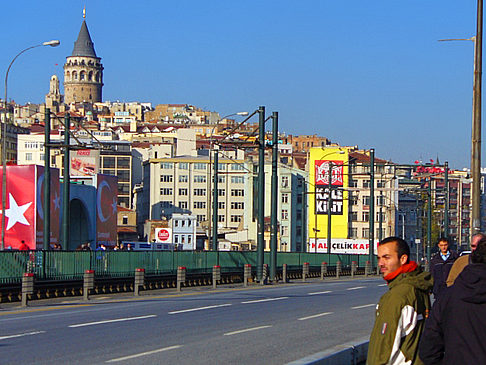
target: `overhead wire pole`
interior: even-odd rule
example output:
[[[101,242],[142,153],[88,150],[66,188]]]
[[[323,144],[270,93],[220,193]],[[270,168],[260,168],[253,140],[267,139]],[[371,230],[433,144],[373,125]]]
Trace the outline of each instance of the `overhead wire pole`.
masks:
[[[482,44],[483,22],[483,0],[477,0],[477,29],[475,39],[474,77],[473,96],[473,114],[472,131],[471,164],[472,188],[471,237],[480,231],[481,225],[480,196],[481,162],[481,101],[482,79]]]
[[[263,278],[264,244],[265,244],[264,237],[264,220],[265,194],[264,190],[265,186],[264,163],[265,151],[265,106],[260,106],[258,110],[259,116],[259,143],[258,147],[259,151],[258,172],[258,197],[257,234],[257,280],[261,282]]]
[[[70,212],[69,208],[70,200],[70,168],[69,170],[70,162],[70,150],[69,146],[70,142],[70,117],[69,113],[65,113],[64,130],[65,134],[64,137],[64,142],[63,175],[63,206],[62,229],[62,241],[65,250],[69,249],[69,228]]]
[[[271,251],[270,262],[270,279],[276,282],[277,254],[277,214],[278,178],[278,129],[278,112],[272,112],[272,128],[273,132],[272,139],[272,166],[271,189],[271,225],[270,240],[271,238],[270,247]]]
[[[51,194],[51,190],[50,157],[50,109],[46,107],[45,114],[45,129],[44,152],[44,179],[43,188],[44,186],[43,205],[43,250],[48,250],[50,247],[50,208]]]
[[[449,172],[448,163],[446,160],[445,165],[445,182],[444,186],[445,192],[445,197],[444,218],[444,235],[447,239],[449,236],[449,183],[448,174]]]
[[[375,152],[374,148],[370,148],[370,196],[369,219],[369,259],[372,269],[374,266],[374,222],[375,218],[374,214],[375,200],[374,190],[375,170],[375,161],[374,163]]]
[[[218,151],[216,148],[214,151],[214,157],[213,190],[213,227],[212,247],[213,251],[218,251],[218,167],[219,163],[218,158]]]

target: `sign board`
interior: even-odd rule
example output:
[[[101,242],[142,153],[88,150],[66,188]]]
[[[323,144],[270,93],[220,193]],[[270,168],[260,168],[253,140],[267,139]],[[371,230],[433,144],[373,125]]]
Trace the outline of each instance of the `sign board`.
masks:
[[[70,176],[92,176],[96,175],[99,171],[99,150],[89,149],[84,149],[82,150],[78,150],[70,151],[70,159],[71,163],[70,170]]]
[[[160,243],[172,243],[172,229],[170,228],[155,228],[155,242]]]
[[[369,240],[365,239],[331,239],[331,254],[342,254],[365,255],[369,255]],[[315,252],[320,253],[328,253],[327,239],[317,239],[317,250],[316,252],[315,238],[310,238],[309,243],[307,248],[307,252],[311,253]],[[378,239],[374,243],[374,254],[377,255]]]

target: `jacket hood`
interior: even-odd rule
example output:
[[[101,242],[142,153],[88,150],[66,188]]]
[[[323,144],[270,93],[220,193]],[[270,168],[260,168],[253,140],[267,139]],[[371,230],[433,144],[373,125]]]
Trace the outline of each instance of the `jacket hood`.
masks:
[[[454,285],[461,288],[461,293],[465,293],[461,297],[466,302],[479,304],[486,303],[486,264],[476,264],[472,263],[467,265],[461,273],[456,280]]]
[[[396,285],[401,284],[407,284],[411,285],[420,290],[429,292],[433,286],[433,280],[432,275],[428,272],[424,272],[421,267],[417,267],[416,269],[410,272],[404,273],[397,276],[396,278],[389,282],[389,287],[391,288]]]

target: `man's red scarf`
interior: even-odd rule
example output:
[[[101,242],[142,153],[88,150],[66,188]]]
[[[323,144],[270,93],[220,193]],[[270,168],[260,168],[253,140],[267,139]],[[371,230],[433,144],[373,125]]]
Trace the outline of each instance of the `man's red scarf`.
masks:
[[[389,275],[384,276],[384,281],[385,279],[388,283],[394,279],[399,275],[403,273],[406,273],[414,271],[418,266],[416,262],[415,261],[411,261],[408,263],[403,265],[393,272],[388,274]]]

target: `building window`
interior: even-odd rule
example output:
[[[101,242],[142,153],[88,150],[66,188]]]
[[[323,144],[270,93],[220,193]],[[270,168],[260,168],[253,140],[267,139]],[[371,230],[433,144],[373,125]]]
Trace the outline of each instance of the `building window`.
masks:
[[[189,166],[189,164],[187,163],[182,163],[182,162],[178,164],[179,168],[179,169],[188,170]]]
[[[225,209],[225,202],[218,202],[218,209]]]
[[[289,177],[287,176],[282,176],[281,183],[281,187],[284,188],[288,188],[289,184]]]
[[[370,238],[369,237],[369,228],[362,228],[362,237],[366,239]]]
[[[186,201],[180,201],[179,204],[179,208],[182,209],[188,209],[188,202]]]
[[[188,175],[179,175],[179,182],[182,183],[187,183],[188,181]]]
[[[281,195],[282,199],[282,203],[286,203],[284,204],[288,203],[289,198],[288,200],[288,198],[289,194],[285,193]]]
[[[218,176],[218,183],[225,183],[226,179],[225,176]]]
[[[282,209],[281,214],[281,216],[282,220],[288,220],[288,210],[286,209]]]
[[[194,190],[194,196],[206,196],[206,189],[197,188],[195,189]]]
[[[128,216],[123,216],[122,219],[122,224],[124,225],[128,225]]]
[[[350,205],[357,205],[358,203],[358,196],[356,195],[351,195],[351,194],[350,192],[349,199]]]
[[[231,222],[234,223],[241,222],[242,220],[242,216],[240,215],[231,215]]]
[[[380,206],[384,206],[385,204],[385,196],[381,195],[377,197],[377,205]]]
[[[240,183],[244,183],[244,176],[231,176],[231,183],[238,184]]]
[[[25,157],[26,161],[32,161],[32,153],[26,153]]]
[[[197,170],[206,170],[206,163],[194,163],[194,169]]]
[[[242,189],[231,189],[231,196],[235,196],[233,197],[240,196],[244,196],[244,190]]]
[[[194,178],[194,183],[206,183],[206,176],[204,175],[195,175]]]
[[[128,157],[118,157],[117,160],[117,167],[120,168],[130,168],[130,158]]]
[[[179,235],[174,235],[174,244],[178,244],[179,242]]]
[[[172,195],[173,193],[173,192],[172,188],[161,188],[160,191],[160,195]]]
[[[349,179],[349,180],[348,184],[350,188],[351,187],[355,188],[359,186],[358,185],[357,180],[353,179]]]
[[[160,164],[160,168],[163,169],[172,169],[173,167],[173,163],[169,162],[161,162]]]
[[[362,221],[367,222],[369,221],[369,212],[362,212]]]
[[[356,239],[358,235],[357,232],[357,228],[350,228],[349,231],[349,235],[350,237],[348,238]]]
[[[231,209],[244,209],[244,202],[231,202]]]
[[[218,215],[218,222],[220,222],[220,223],[225,221],[225,216],[223,215]]]
[[[289,232],[289,227],[287,226],[282,225],[281,228],[281,235],[284,236],[288,236]]]
[[[167,182],[172,182],[173,180],[173,175],[161,175],[160,180],[160,182],[169,183]]]
[[[350,217],[352,222],[354,222],[358,221],[358,212],[351,212],[351,216]]]
[[[218,171],[224,171],[225,169],[226,164],[224,163],[218,163]]]
[[[179,195],[182,196],[187,196],[188,194],[188,189],[186,188],[179,188]]]
[[[177,227],[179,226],[179,220],[175,219],[177,220],[174,220],[174,226]]]
[[[362,202],[363,200],[363,205],[368,206],[370,205],[370,196],[363,196]]]
[[[196,209],[206,209],[206,202],[202,201],[195,201],[193,204],[193,208]]]
[[[363,180],[363,188],[370,188],[370,180]]]
[[[196,218],[198,222],[201,222],[206,220],[206,216],[204,215],[197,215]]]
[[[218,189],[218,196],[225,196],[225,189]]]
[[[376,221],[379,222],[380,222],[380,218],[381,218],[381,222],[385,222],[385,220],[386,216],[384,212],[377,212],[376,217]]]
[[[115,168],[115,157],[109,157],[105,156],[104,158],[103,156],[103,168]]]
[[[244,166],[242,164],[238,163],[232,163],[231,166],[231,170],[234,171],[240,171],[244,170]]]

